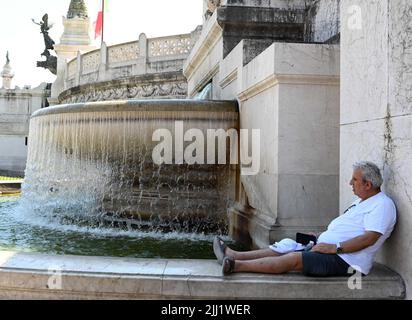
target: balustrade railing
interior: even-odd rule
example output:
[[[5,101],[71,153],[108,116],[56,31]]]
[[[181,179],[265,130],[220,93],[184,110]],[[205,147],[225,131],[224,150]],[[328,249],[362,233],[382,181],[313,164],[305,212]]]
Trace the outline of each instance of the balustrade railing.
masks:
[[[65,75],[65,90],[74,86],[81,85],[98,81],[107,81],[135,75],[139,75],[147,73],[156,73],[164,71],[177,71],[182,69],[183,63],[191,51],[200,32],[197,31],[190,34],[179,35],[147,39],[145,35],[141,34],[138,41],[120,44],[108,47],[104,43],[100,49],[81,55],[67,63]]]

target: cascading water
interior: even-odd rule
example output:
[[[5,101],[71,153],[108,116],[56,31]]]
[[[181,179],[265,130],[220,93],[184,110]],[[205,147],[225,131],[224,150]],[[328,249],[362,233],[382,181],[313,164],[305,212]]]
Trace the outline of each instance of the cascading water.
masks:
[[[152,135],[158,129],[168,129],[176,138],[175,121],[183,122],[184,130],[195,128],[200,130],[206,138],[208,129],[238,129],[238,115],[236,102],[197,101],[189,100],[144,100],[146,101],[103,102],[60,106],[40,110],[32,116],[30,127],[29,150],[23,194],[21,201],[23,206],[28,207],[37,215],[56,220],[63,224],[77,224],[97,227],[103,225],[132,229],[207,233],[211,232],[223,234],[227,232],[227,209],[234,197],[237,167],[226,164],[215,165],[211,164],[166,164],[158,165],[153,162],[152,155],[153,149],[160,142],[152,141]],[[183,147],[190,145],[191,141],[185,141]]]

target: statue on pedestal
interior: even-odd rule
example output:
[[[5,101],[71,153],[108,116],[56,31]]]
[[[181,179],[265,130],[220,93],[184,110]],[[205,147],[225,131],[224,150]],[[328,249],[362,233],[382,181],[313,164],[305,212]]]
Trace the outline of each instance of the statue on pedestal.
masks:
[[[41,55],[46,57],[46,61],[38,61],[37,64],[38,67],[42,67],[49,70],[50,71],[54,74],[58,73],[57,72],[57,57],[54,56],[50,54],[49,50],[54,50],[54,46],[55,42],[53,40],[49,35],[48,32],[52,27],[54,25],[49,25],[48,20],[48,15],[47,13],[42,17],[42,21],[38,23],[33,18],[32,20],[35,24],[39,25],[44,38],[45,48],[45,49]]]
[[[50,50],[54,50],[54,45],[55,43],[49,35],[48,32],[52,27],[54,25],[50,25],[49,27],[48,20],[48,14],[46,13],[43,17],[41,22],[37,23],[33,18],[32,20],[33,22],[41,27],[41,32],[43,35],[46,49]]]
[[[6,63],[3,68],[3,69],[0,74],[0,75],[3,80],[3,86],[1,87],[0,88],[11,89],[11,82],[14,76],[10,63],[9,53],[7,50],[6,59]]]

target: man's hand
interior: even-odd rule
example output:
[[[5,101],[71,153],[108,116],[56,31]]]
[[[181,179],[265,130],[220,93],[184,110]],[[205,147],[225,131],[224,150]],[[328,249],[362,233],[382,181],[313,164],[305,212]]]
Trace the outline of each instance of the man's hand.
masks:
[[[354,238],[340,243],[344,253],[350,253],[359,251],[364,249],[375,244],[382,234],[372,231],[367,231],[362,235]],[[312,248],[311,252],[317,252],[327,254],[337,254],[337,246],[334,244],[319,243]]]
[[[337,246],[334,244],[319,243],[312,248],[311,252],[316,252],[326,254],[336,254],[337,250]]]

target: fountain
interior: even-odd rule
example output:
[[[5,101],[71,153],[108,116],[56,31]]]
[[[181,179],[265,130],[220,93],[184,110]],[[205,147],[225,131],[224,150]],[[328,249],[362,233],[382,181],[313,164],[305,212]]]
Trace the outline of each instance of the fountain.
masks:
[[[26,206],[31,206],[33,212],[58,219],[59,223],[96,226],[107,226],[129,230],[135,229],[149,231],[189,233],[228,233],[227,210],[233,198],[237,166],[228,164],[197,164],[179,163],[173,152],[173,164],[156,164],[152,158],[153,149],[160,143],[153,140],[153,133],[158,129],[168,129],[173,136],[177,135],[176,123],[183,123],[184,130],[199,129],[206,138],[209,129],[238,129],[238,114],[236,102],[226,101],[172,100],[130,100],[126,101],[98,102],[57,106],[40,110],[32,116],[29,140],[29,151],[22,202]],[[184,150],[192,141],[181,142]],[[179,142],[174,140],[174,148],[178,148]]]

